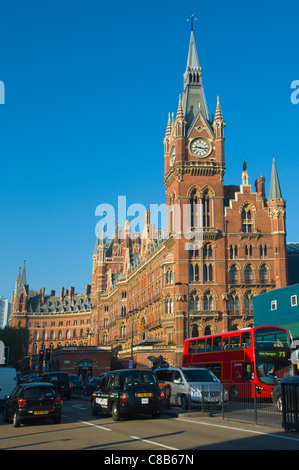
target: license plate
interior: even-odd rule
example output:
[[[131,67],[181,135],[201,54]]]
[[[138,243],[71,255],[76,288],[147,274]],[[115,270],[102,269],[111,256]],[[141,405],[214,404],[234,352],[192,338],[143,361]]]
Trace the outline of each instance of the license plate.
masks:
[[[141,404],[148,404],[149,402],[149,398],[141,398]]]
[[[48,410],[44,410],[42,411],[34,411],[34,415],[44,415],[49,413],[49,412]]]
[[[108,404],[108,399],[106,398],[96,398],[96,403],[102,406],[107,406]]]
[[[152,397],[152,393],[137,393],[137,395],[135,395],[139,398],[148,397]]]

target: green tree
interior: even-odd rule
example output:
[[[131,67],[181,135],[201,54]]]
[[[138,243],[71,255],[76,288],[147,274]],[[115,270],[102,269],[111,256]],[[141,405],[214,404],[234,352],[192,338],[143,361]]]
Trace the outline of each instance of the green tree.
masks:
[[[19,362],[24,359],[28,350],[29,338],[29,330],[26,328],[17,328],[6,326],[2,329],[0,329],[0,340],[2,340],[5,345],[9,347],[9,355],[8,366],[16,367]]]

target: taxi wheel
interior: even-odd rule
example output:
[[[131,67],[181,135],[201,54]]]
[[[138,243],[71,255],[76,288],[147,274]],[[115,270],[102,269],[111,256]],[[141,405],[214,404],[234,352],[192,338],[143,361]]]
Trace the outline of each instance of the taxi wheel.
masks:
[[[115,401],[112,405],[111,414],[112,412],[112,417],[114,421],[119,421],[120,419],[120,414],[118,410],[117,404]]]

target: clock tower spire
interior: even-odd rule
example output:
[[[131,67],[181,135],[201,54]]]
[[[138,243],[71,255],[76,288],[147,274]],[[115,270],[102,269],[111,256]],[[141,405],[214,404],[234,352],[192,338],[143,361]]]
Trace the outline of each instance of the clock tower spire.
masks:
[[[199,113],[201,113],[205,120],[209,121],[209,114],[202,82],[202,68],[199,64],[198,56],[194,37],[193,26],[193,15],[191,18],[191,31],[187,63],[186,70],[184,76],[184,89],[183,108],[187,125],[186,129],[188,130]]]

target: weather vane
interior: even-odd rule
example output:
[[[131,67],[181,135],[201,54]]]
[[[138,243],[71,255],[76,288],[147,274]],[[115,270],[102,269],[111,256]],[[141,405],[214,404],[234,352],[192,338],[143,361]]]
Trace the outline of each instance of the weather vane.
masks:
[[[188,18],[187,20],[188,22],[191,21],[191,31],[193,31],[193,21],[197,21],[197,18],[194,18],[194,13],[192,13],[190,19]]]

